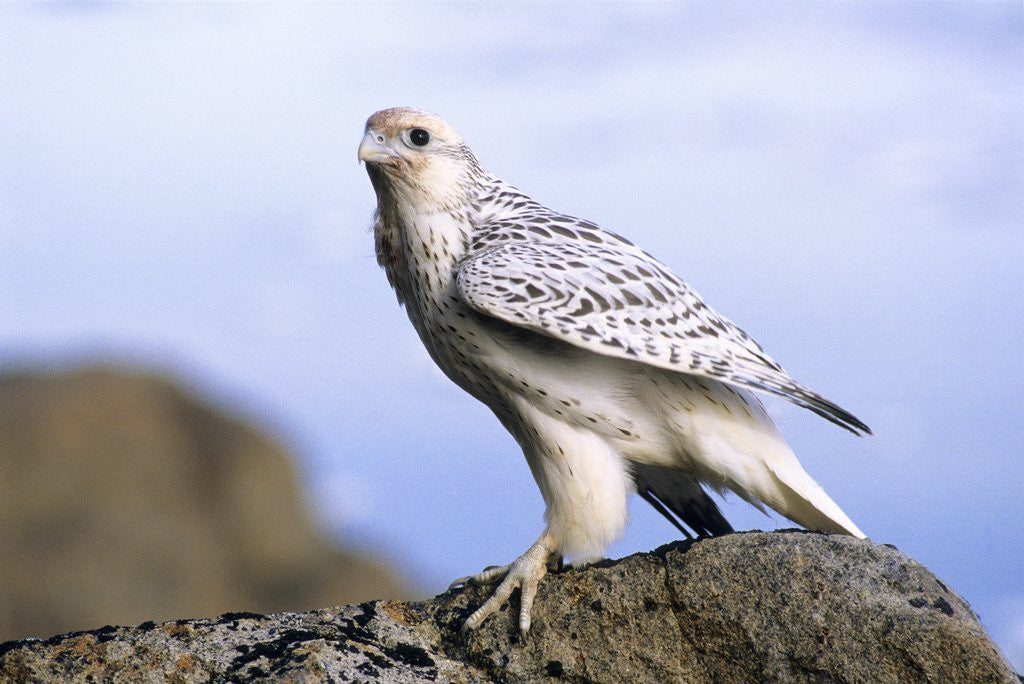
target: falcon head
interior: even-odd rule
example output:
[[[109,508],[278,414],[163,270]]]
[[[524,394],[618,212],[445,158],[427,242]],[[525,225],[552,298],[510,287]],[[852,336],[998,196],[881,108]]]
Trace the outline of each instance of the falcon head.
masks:
[[[393,108],[377,112],[368,119],[364,136],[358,148],[358,159],[366,163],[367,171],[378,197],[378,202],[401,200],[423,208],[444,209],[460,205],[465,201],[468,191],[483,173],[477,161],[456,130],[435,114],[411,108]]]

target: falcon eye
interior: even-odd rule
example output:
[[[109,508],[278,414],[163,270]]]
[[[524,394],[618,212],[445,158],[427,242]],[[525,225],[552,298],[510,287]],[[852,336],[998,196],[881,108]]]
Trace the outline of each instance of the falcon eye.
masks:
[[[409,134],[409,138],[413,145],[420,147],[426,146],[430,140],[430,135],[427,130],[420,128],[413,128]]]

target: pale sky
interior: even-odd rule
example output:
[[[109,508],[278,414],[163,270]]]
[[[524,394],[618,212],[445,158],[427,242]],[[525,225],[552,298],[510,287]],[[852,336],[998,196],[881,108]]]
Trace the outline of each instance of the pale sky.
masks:
[[[369,225],[375,198],[355,152],[366,117],[380,108],[405,104],[438,112],[459,129],[487,168],[555,209],[588,218],[641,244],[693,285],[711,305],[750,332],[791,374],[868,422],[876,436],[858,439],[800,409],[773,402],[772,409],[804,465],[867,534],[920,560],[970,602],[1014,666],[1024,671],[1024,566],[1022,562],[1024,260],[1024,9],[1014,2],[577,4],[5,4],[0,7],[0,365],[112,360],[162,367],[272,429],[298,453],[315,510],[326,527],[390,558],[434,593],[454,578],[517,557],[541,531],[543,504],[519,450],[490,413],[435,371],[375,263]],[[626,538],[608,552],[614,557],[675,539],[673,528],[637,500]],[[729,496],[722,509],[738,529],[790,527]]]

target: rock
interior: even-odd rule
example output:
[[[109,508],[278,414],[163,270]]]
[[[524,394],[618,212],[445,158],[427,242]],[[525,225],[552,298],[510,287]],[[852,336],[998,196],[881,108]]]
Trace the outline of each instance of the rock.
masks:
[[[851,538],[793,531],[777,533],[743,533],[665,546],[653,552],[548,576],[541,584],[531,632],[523,642],[514,628],[516,599],[475,632],[460,635],[459,624],[487,596],[487,588],[471,588],[415,603],[381,601],[308,612],[271,615],[229,614],[217,618],[94,630],[0,646],[0,679],[23,682],[67,681],[247,681],[268,678],[285,681],[484,682],[572,681],[577,682],[762,681],[1018,682],[967,604],[924,567],[890,547]]]
[[[0,640],[45,635],[112,622],[124,623],[214,614],[228,610],[276,611],[299,610],[378,598],[404,598],[413,595],[381,561],[340,549],[313,526],[302,499],[292,460],[276,441],[241,417],[231,415],[178,383],[147,373],[95,367],[69,371],[10,373],[0,376]]]

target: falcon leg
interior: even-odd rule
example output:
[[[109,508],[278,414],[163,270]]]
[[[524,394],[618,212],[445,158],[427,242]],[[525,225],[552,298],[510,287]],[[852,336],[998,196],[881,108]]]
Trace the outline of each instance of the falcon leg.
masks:
[[[491,597],[467,619],[460,631],[465,632],[477,628],[485,619],[498,610],[516,588],[521,588],[521,601],[519,617],[519,629],[524,638],[531,625],[531,611],[540,581],[548,571],[547,564],[548,560],[556,551],[549,534],[546,530],[527,551],[509,565],[501,567],[491,567],[476,575],[459,579],[452,583],[450,588],[460,585],[474,585],[489,584],[501,580]]]

